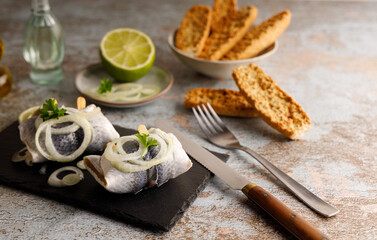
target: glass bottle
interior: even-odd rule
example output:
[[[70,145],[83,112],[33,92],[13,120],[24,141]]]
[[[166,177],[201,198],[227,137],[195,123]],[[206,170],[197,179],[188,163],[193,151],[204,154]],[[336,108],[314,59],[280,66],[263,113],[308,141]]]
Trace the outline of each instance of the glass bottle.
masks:
[[[31,15],[27,23],[24,35],[23,57],[31,66],[30,78],[34,83],[41,84],[50,84],[60,82],[64,77],[61,68],[61,64],[63,60],[65,51],[64,42],[64,34],[61,26],[57,19],[51,11],[48,0],[32,0],[31,9]]]

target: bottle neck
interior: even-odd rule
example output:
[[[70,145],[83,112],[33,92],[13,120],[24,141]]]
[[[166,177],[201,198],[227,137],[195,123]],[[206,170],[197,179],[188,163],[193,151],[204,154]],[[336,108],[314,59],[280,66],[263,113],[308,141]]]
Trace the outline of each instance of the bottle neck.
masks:
[[[50,7],[49,2],[48,0],[32,0],[32,2],[31,9],[32,13],[41,13],[45,12],[50,11]]]

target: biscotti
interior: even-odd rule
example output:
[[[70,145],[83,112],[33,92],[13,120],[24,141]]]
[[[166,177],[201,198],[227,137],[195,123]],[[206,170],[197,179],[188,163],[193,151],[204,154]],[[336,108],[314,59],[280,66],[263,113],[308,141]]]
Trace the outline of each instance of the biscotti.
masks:
[[[311,123],[309,116],[305,112],[303,108],[288,94],[281,89],[271,77],[266,74],[258,67],[255,65],[251,64],[247,66],[240,66],[233,71],[232,75],[242,94],[256,110],[264,121],[274,128],[276,129],[286,136],[292,139],[296,139],[301,138],[310,127]]]
[[[242,117],[255,117],[259,115],[252,106],[243,96],[239,91],[226,89],[195,88],[188,91],[185,96],[184,103],[184,107],[189,108],[195,107],[202,104],[209,102],[217,114],[225,116]]]
[[[258,11],[256,7],[250,6],[245,6],[239,10],[234,18],[228,17],[224,26],[218,31],[214,31],[207,39],[202,53],[198,55],[198,57],[210,60],[218,60],[222,58],[246,33],[254,21],[257,16]]]
[[[263,22],[249,31],[221,60],[236,60],[250,58],[255,56],[263,50],[272,45],[281,34],[286,30],[290,23],[291,15],[290,10],[286,10],[278,14]]]
[[[205,42],[209,35],[212,17],[212,9],[208,6],[200,5],[196,5],[187,11],[185,16],[180,25],[175,37],[175,44],[177,48],[187,53],[195,56],[201,53],[203,49]]]
[[[237,12],[237,0],[214,0],[211,27],[211,31],[213,32],[221,30],[225,23],[227,18],[234,18]]]

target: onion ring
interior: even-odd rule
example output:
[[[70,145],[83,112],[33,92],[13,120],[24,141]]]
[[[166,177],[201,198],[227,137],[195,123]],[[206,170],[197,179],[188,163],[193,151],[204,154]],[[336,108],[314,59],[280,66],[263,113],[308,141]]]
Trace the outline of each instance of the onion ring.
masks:
[[[116,139],[109,144],[105,150],[104,157],[110,161],[114,167],[123,172],[135,172],[139,171],[146,170],[167,160],[170,155],[173,154],[173,141],[171,137],[167,134],[161,130],[152,128],[149,132],[149,138],[152,138],[156,140],[159,146],[159,151],[157,155],[151,160],[147,161],[141,160],[143,151],[146,155],[146,152],[144,147],[138,138],[134,135],[130,136],[126,136]],[[130,141],[137,141],[139,144],[138,148],[135,152],[131,153],[126,153],[123,148],[123,145]]]
[[[20,150],[13,154],[12,158],[12,162],[20,162],[24,161],[28,158],[28,154],[30,154],[27,149],[27,147],[25,147],[21,149]],[[24,152],[23,153],[23,154],[20,153]]]
[[[92,138],[92,127],[89,122],[85,118],[75,114],[73,115],[66,115],[58,119],[51,119],[42,123],[37,130],[35,136],[35,140],[36,146],[38,150],[43,156],[49,160],[54,160],[60,162],[68,162],[72,161],[82,154],[90,143]],[[82,128],[84,132],[84,138],[80,146],[77,150],[72,153],[68,155],[63,155],[58,152],[55,147],[52,140],[52,136],[53,132],[51,128],[52,125],[64,122],[72,122],[76,124]],[[44,151],[44,150],[41,146],[39,141],[39,137],[42,132],[45,132],[45,138],[46,140],[45,145],[48,152]]]
[[[156,94],[160,91],[160,87],[156,85],[152,84],[127,83],[121,84],[113,84],[111,92],[104,93],[102,94],[98,93],[98,86],[88,89],[87,93],[92,96],[99,99],[109,101],[117,101],[126,102],[139,101],[152,96]]]
[[[78,168],[73,166],[65,166],[67,167],[63,167],[56,170],[49,176],[48,180],[48,184],[51,186],[56,187],[60,187],[71,186],[76,184],[81,181],[84,177],[84,175],[82,171]],[[64,171],[71,171],[75,172],[65,175],[62,179],[58,178],[58,174]]]

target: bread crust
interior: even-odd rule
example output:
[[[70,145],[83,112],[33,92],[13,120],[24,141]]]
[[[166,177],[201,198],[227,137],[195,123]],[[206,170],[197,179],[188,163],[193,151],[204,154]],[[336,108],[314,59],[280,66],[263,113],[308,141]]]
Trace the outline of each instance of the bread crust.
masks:
[[[249,31],[221,60],[236,60],[250,58],[258,55],[262,51],[274,43],[279,36],[286,30],[290,23],[291,15],[290,10],[285,10],[263,22]]]
[[[203,51],[197,55],[200,58],[211,60],[218,60],[222,58],[229,50],[233,48],[236,43],[244,36],[254,21],[257,16],[258,12],[257,8],[253,6],[245,6],[238,11],[234,18],[232,17],[226,18],[226,19],[222,27],[216,31],[213,31],[206,41]]]
[[[301,106],[287,93],[282,90],[271,77],[264,73],[260,68],[253,64],[246,66],[241,66],[233,70],[232,75],[240,91],[247,100],[256,110],[264,121],[277,130],[289,138],[294,139],[300,139],[310,128],[311,122],[309,117]]]
[[[223,27],[224,23],[226,20],[226,18],[230,18],[228,17],[234,18],[237,12],[237,0],[214,0],[211,27],[211,31],[213,32],[217,31]]]
[[[205,42],[209,35],[212,17],[212,11],[210,7],[205,5],[195,5],[187,11],[184,18],[182,20],[179,28],[176,34],[175,39],[175,44],[177,48],[185,52],[193,55],[197,55],[201,53],[204,47]]]
[[[217,114],[224,116],[241,117],[255,117],[259,115],[252,106],[243,96],[239,91],[226,89],[197,88],[187,91],[184,100],[184,107],[189,108],[195,107],[202,104],[209,102]]]

